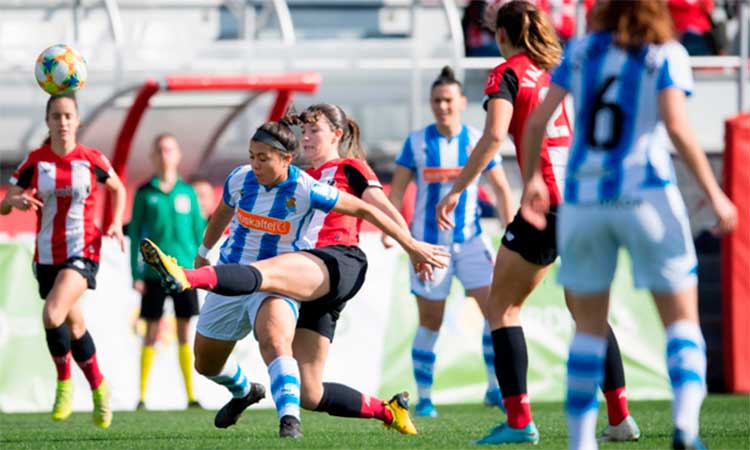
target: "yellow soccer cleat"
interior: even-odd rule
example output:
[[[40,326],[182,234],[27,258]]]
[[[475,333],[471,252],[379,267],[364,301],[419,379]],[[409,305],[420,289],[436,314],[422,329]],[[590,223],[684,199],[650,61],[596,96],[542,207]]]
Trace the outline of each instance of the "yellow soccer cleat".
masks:
[[[191,288],[191,286],[186,277],[183,268],[179,265],[174,257],[169,256],[162,252],[154,242],[146,238],[141,241],[140,246],[140,251],[144,261],[146,263],[156,270],[160,277],[163,285],[174,292],[182,292]]]
[[[386,407],[392,412],[393,419],[392,423],[385,426],[396,430],[403,434],[412,435],[416,435],[417,431],[415,426],[413,423],[409,414],[409,409],[408,400],[409,396],[408,392],[403,392],[393,396],[391,400],[386,403]]]
[[[55,421],[61,421],[67,419],[72,413],[73,385],[71,379],[61,381],[57,381],[55,400],[52,412],[52,419]]]
[[[92,391],[92,395],[94,407],[93,414],[93,421],[96,426],[103,429],[109,428],[112,421],[113,415],[109,405],[110,391],[106,381],[104,378],[98,388],[97,388]]]

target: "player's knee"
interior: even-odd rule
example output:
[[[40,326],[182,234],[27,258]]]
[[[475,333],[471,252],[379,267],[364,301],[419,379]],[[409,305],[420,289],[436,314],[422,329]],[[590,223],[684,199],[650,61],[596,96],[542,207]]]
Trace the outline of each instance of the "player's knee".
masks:
[[[258,342],[260,351],[265,361],[269,362],[282,355],[292,355],[291,342],[283,336],[266,336],[262,338],[259,338]]]
[[[44,327],[48,329],[56,328],[63,324],[67,315],[65,311],[60,308],[45,304],[42,315]]]
[[[223,364],[218,364],[210,358],[204,356],[199,353],[195,354],[194,366],[195,370],[200,374],[204,376],[211,376],[219,374],[223,368]]]
[[[81,338],[85,334],[86,330],[85,323],[74,322],[72,323],[68,323],[69,329],[70,329],[71,339],[76,340]]]
[[[436,309],[425,309],[420,312],[419,316],[420,318],[420,325],[430,330],[435,331],[439,330],[441,326],[443,318],[442,310]]]
[[[303,382],[300,393],[300,400],[302,408],[309,410],[315,410],[318,406],[322,397],[323,391],[323,387],[321,383],[306,384]]]

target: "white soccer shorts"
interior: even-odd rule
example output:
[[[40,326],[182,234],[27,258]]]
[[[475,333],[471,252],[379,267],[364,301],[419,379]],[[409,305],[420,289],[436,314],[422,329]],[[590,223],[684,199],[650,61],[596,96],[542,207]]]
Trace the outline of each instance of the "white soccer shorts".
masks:
[[[243,339],[253,330],[255,320],[261,304],[269,297],[280,297],[288,304],[296,320],[299,313],[299,302],[275,294],[263,292],[237,296],[225,296],[209,292],[206,297],[205,301],[200,311],[197,327],[197,332],[206,337],[219,340],[235,341]]]
[[[451,244],[449,248],[450,256],[448,267],[433,270],[434,280],[422,282],[410,264],[411,293],[429,300],[440,301],[445,300],[449,295],[453,277],[456,276],[462,284],[466,291],[491,285],[494,266],[493,250],[484,240],[482,235],[474,237],[463,243]]]
[[[561,265],[557,280],[572,292],[581,294],[605,292],[609,289],[615,273],[619,247],[624,246],[630,254],[635,286],[661,293],[677,292],[697,283],[697,261],[686,208],[677,187],[671,184],[665,188],[655,188],[642,191],[640,201],[590,205],[562,204],[559,211],[557,237]]]

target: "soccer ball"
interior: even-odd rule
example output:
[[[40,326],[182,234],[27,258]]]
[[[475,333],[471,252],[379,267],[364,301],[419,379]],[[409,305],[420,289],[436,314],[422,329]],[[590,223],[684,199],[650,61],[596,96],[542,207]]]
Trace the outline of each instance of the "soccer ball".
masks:
[[[86,63],[83,57],[74,49],[67,45],[59,44],[50,47],[41,52],[36,60],[35,69],[35,75],[38,85],[49,94],[54,95],[60,95],[74,92],[83,87],[86,81],[87,75]]]

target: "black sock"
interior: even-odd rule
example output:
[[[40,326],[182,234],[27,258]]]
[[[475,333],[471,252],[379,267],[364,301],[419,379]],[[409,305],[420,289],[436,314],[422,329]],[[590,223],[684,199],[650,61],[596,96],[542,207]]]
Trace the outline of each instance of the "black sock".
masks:
[[[623,365],[618,343],[611,326],[608,326],[607,349],[605,359],[605,368],[604,379],[602,387],[602,392],[608,392],[625,386],[625,381]]]
[[[79,339],[71,341],[72,356],[76,362],[84,362],[89,360],[96,352],[94,341],[87,330]]]
[[[362,394],[358,391],[342,384],[323,382],[324,389],[322,397],[315,411],[322,412],[327,412],[329,415],[341,417],[352,417],[356,418],[361,416],[362,402]]]
[[[526,344],[523,330],[521,326],[502,327],[491,332],[495,358],[495,367],[496,373],[503,397],[511,397],[527,393],[527,382],[528,358]]]
[[[221,295],[232,296],[255,293],[261,286],[263,279],[261,272],[256,268],[250,265],[234,264],[222,264],[214,267],[216,275],[217,284],[211,291]]]
[[[71,338],[68,324],[64,323],[56,328],[49,329],[45,329],[46,339],[50,354],[54,357],[61,357],[67,355],[71,348]]]

